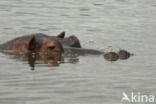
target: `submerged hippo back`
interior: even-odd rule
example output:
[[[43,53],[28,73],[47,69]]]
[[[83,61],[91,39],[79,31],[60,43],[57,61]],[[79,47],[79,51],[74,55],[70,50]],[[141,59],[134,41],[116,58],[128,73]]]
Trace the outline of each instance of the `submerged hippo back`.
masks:
[[[74,54],[79,56],[84,55],[98,55],[103,54],[105,53],[97,50],[92,49],[78,48],[71,47],[67,47],[65,48],[64,49],[64,54],[65,56],[72,55]]]
[[[17,48],[19,45],[19,48],[21,44],[22,46],[24,42],[25,43],[32,37],[34,37],[37,44],[36,43],[36,47],[37,49],[41,48],[41,47],[47,40],[51,39],[55,39],[59,41],[63,47],[63,48],[66,47],[75,47],[79,48],[81,47],[79,39],[75,36],[71,36],[64,38],[60,37],[60,35],[56,36],[49,36],[45,34],[41,33],[35,33],[37,34],[33,34],[19,37],[9,41],[5,43],[0,45],[0,51],[8,49],[10,49],[16,46]]]
[[[55,40],[55,41],[51,41],[56,43],[56,39],[57,41],[56,36],[48,36],[44,34],[40,33],[36,33],[38,34],[33,34],[19,37],[9,41],[5,43],[0,45],[1,52],[2,51],[7,50],[20,52],[21,51],[25,51],[31,49],[29,50],[34,50],[31,48],[35,48],[35,50],[38,50],[45,45],[45,44],[48,40],[50,43],[50,40]],[[61,45],[60,43],[57,44]],[[34,45],[36,46],[33,46]]]
[[[37,45],[36,48],[40,48],[44,42],[48,40],[49,38],[50,37],[46,35],[41,33],[36,33],[38,34],[33,34],[24,36],[18,37],[14,39],[0,45],[0,49],[2,50],[6,50],[5,49],[13,47],[14,45],[18,45],[17,46],[22,44],[27,41],[32,37],[35,37]]]

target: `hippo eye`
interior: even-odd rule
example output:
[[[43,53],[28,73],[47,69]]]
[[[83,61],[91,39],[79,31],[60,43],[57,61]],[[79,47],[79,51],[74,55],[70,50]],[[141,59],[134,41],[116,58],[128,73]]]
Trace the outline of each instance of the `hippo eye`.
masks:
[[[55,47],[56,46],[52,46],[48,47],[49,49],[53,50]]]

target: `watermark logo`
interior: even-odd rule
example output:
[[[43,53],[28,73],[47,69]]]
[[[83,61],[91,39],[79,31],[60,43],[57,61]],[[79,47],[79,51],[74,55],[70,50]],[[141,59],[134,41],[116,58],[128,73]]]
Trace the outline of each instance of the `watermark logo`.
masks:
[[[123,96],[121,100],[123,102],[133,102],[138,103],[136,102],[141,103],[145,103],[143,102],[147,103],[151,103],[155,102],[155,96],[154,95],[150,95],[142,94],[139,92],[136,93],[132,92],[128,95],[127,93],[123,92],[122,95]]]

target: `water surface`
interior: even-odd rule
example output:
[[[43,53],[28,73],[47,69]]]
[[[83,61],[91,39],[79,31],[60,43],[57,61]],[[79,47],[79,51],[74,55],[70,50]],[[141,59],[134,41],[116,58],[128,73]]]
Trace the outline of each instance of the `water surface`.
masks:
[[[0,53],[0,104],[74,104],[121,104],[122,92],[129,94],[132,92],[140,92],[143,94],[152,94],[156,96],[155,82],[156,64],[156,40],[155,42],[156,34],[156,0],[76,0],[36,0],[1,0],[0,5],[0,43],[2,43],[19,36],[34,33],[45,33],[51,35],[56,35],[65,30],[68,36],[73,34],[79,37],[83,47],[95,49],[104,49],[110,46],[113,47],[105,50],[106,51],[117,51],[120,49],[126,49],[135,54],[136,55],[125,61],[120,60],[112,63],[104,60],[103,56],[81,56],[76,59],[76,62],[70,63],[63,63],[56,67],[50,67],[39,62],[36,64],[34,72],[30,69],[28,62],[11,58],[7,55]]]

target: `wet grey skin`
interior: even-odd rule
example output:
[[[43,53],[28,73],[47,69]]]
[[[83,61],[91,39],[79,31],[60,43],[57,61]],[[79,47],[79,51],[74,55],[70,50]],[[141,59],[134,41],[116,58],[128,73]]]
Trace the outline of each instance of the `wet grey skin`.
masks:
[[[11,45],[13,45],[11,44],[17,41],[21,41],[28,40],[33,37],[34,37],[36,41],[36,46],[37,44],[36,48],[39,49],[44,43],[46,41],[49,39],[55,39],[59,41],[63,47],[63,51],[64,55],[72,54],[81,55],[91,54],[92,55],[97,55],[104,54],[104,52],[102,52],[92,49],[87,49],[81,48],[80,42],[79,41],[76,36],[73,35],[66,38],[64,38],[65,35],[64,32],[61,33],[57,36],[49,36],[45,34],[39,33],[29,35],[18,37],[5,43],[0,45],[0,50],[3,50],[7,47]],[[80,44],[77,44],[78,43]]]
[[[44,42],[50,39],[55,39],[57,40],[62,44],[63,48],[66,47],[75,47],[79,48],[82,46],[79,44],[76,44],[77,41],[77,43],[80,41],[75,37],[77,36],[71,36],[64,38],[65,34],[65,32],[63,32],[61,33],[57,36],[49,36],[45,34],[41,33],[38,33],[24,36],[18,37],[14,39],[0,45],[0,51],[4,50],[5,48],[9,46],[13,43],[17,41],[21,41],[28,40],[32,37],[35,37],[37,45],[36,48],[38,48],[42,46],[43,43],[44,45]]]
[[[129,58],[131,54],[128,52],[124,50],[120,50],[118,53],[112,52],[105,53],[97,50],[92,49],[88,49],[82,48],[81,47],[80,43],[76,36],[70,36],[66,38],[64,38],[65,34],[63,31],[62,33],[61,33],[57,36],[49,36],[45,34],[40,33],[29,35],[24,36],[20,37],[17,38],[0,45],[0,51],[2,51],[7,47],[11,45],[13,45],[11,44],[17,41],[23,41],[28,40],[33,37],[35,38],[36,42],[36,49],[39,49],[44,43],[46,41],[50,39],[54,39],[58,40],[61,44],[63,48],[63,55],[66,56],[71,56],[69,55],[75,56],[92,55],[104,55],[104,57],[105,59],[111,61],[115,61],[119,59],[117,58],[123,59],[121,60],[127,59]]]
[[[13,44],[14,42],[19,41],[23,41],[28,40],[33,37],[35,37],[37,45],[36,48],[42,47],[41,46],[47,39],[48,41],[49,36],[46,35],[41,33],[37,33],[37,34],[28,35],[15,38],[16,39],[11,40],[0,45],[0,50],[3,50],[7,47]],[[56,36],[51,37],[54,38],[56,38]]]
[[[48,37],[44,34],[38,33],[40,34],[35,34],[29,35],[18,37],[14,39],[4,43],[0,45],[0,49],[2,50],[9,46],[13,43],[17,41],[21,41],[28,40],[32,37],[34,36],[36,40],[37,44],[38,43],[36,47],[40,47],[47,39]]]
[[[62,38],[64,39],[61,38],[58,38],[58,39],[62,44],[63,42],[63,47],[71,47],[82,48],[79,40],[76,36],[72,35],[66,38]]]
[[[67,47],[65,48],[64,49],[64,56],[73,55],[78,56],[82,55],[80,56],[87,55],[102,55],[105,53],[97,50],[92,49],[78,48],[71,47]]]

